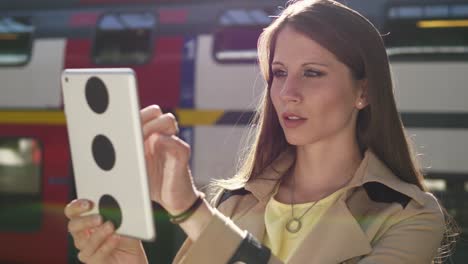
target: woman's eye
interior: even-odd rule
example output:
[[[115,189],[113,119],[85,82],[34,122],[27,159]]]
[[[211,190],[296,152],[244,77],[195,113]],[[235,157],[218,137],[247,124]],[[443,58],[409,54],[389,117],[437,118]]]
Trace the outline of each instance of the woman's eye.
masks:
[[[319,71],[313,70],[305,70],[304,72],[304,76],[307,77],[320,77],[324,75],[325,74]]]
[[[283,77],[287,75],[287,73],[285,71],[281,70],[273,70],[273,76],[276,77]]]

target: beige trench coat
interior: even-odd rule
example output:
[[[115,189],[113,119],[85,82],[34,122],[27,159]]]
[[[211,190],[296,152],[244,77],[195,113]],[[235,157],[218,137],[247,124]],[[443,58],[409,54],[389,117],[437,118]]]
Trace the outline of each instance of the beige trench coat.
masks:
[[[408,263],[414,264],[431,263],[442,240],[445,228],[443,213],[436,199],[432,194],[421,191],[417,186],[404,182],[394,175],[377,157],[373,152],[367,151],[363,160],[343,194],[334,205],[327,210],[317,224],[293,254],[288,263],[295,264],[311,263],[330,264],[342,263],[383,264]],[[176,264],[241,263],[283,263],[272,254],[266,261],[238,261],[231,259],[235,254],[242,255],[240,246],[248,232],[261,242],[265,231],[264,214],[266,205],[273,193],[276,185],[284,172],[292,165],[294,157],[291,152],[284,152],[261,176],[247,182],[243,192],[235,192],[221,204],[212,220],[195,243],[187,239],[174,260]],[[234,225],[241,227],[241,233]]]

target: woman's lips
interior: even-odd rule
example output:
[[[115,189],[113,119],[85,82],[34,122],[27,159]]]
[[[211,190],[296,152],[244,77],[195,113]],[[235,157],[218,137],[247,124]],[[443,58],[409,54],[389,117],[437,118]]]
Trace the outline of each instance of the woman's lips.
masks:
[[[282,116],[283,122],[285,127],[288,128],[295,128],[303,124],[307,121],[307,119],[291,113],[284,113]]]

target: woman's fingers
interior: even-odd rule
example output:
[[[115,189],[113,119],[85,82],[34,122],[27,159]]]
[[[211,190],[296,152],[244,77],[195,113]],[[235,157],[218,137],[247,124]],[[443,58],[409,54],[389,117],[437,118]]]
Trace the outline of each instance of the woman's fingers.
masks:
[[[157,105],[152,105],[145,108],[140,111],[143,131],[144,139],[145,141],[149,136],[154,133],[166,135],[170,136],[178,133],[178,127],[177,122],[175,116],[171,113],[167,113],[163,114],[161,108]]]
[[[162,115],[162,111],[160,107],[157,105],[151,105],[144,108],[140,111],[141,119],[141,121],[143,125],[149,121],[153,119],[155,119]]]
[[[99,226],[102,222],[102,216],[100,215],[89,215],[87,216],[80,217],[78,218],[74,218],[69,221],[68,227],[68,231],[73,234],[80,232],[87,229],[93,228]]]
[[[107,258],[118,245],[119,244],[120,236],[115,234],[109,236],[96,251],[89,261],[89,262],[94,263],[104,263]]]
[[[184,141],[174,135],[157,135],[149,138],[148,142],[148,146],[152,151],[155,161],[161,161],[160,165],[161,169],[167,170],[167,166],[170,164],[186,169],[185,167],[190,158],[191,150],[190,146]]]
[[[92,229],[83,230],[83,231],[72,234],[73,239],[75,247],[80,250],[85,246],[87,242],[91,235],[95,230],[94,228],[90,228]]]
[[[68,229],[71,234],[73,238],[75,247],[81,250],[87,242],[93,230],[102,224],[102,216],[98,215],[90,215],[88,216],[80,217],[71,219],[68,225]]]
[[[187,200],[191,199],[193,195],[189,196],[195,190],[188,164],[190,159],[190,146],[175,135],[178,133],[178,125],[175,116],[169,112],[152,119],[149,117],[142,127],[144,139],[145,156],[152,200],[158,202],[168,210],[176,211],[180,208],[187,208]],[[185,200],[184,196],[190,198]]]
[[[95,258],[93,256],[108,238],[113,235],[114,229],[114,228],[111,222],[107,222],[98,228],[97,228],[95,232],[92,233],[86,244],[83,248],[78,255],[79,260],[83,262],[88,262],[91,258]]]
[[[148,139],[151,134],[156,133],[165,135],[169,136],[174,135],[178,133],[178,127],[177,122],[174,115],[170,113],[166,113],[153,120],[149,121],[143,125],[143,130],[144,140]]]
[[[79,200],[74,200],[72,201],[65,207],[64,212],[67,218],[71,219],[74,217],[80,216],[83,213],[89,211],[92,207],[92,202],[88,200],[82,199],[77,199]]]

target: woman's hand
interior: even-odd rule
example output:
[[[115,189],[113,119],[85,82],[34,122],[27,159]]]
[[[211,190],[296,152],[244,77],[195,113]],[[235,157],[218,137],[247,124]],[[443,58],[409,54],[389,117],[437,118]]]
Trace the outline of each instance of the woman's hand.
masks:
[[[138,240],[116,235],[113,225],[109,222],[103,223],[101,215],[94,215],[80,216],[84,213],[92,209],[92,205],[91,201],[85,200],[74,200],[67,205],[65,209],[65,214],[70,220],[68,226],[68,230],[73,238],[75,246],[79,251],[78,258],[81,262],[88,263],[147,263],[145,252],[140,241]]]
[[[189,168],[190,152],[190,146],[175,135],[178,133],[178,126],[174,116],[171,114],[163,114],[161,110],[158,106],[154,105],[145,108],[141,110],[141,116],[144,138],[145,152],[145,156],[150,187],[151,198],[165,208],[171,215],[177,215],[186,210],[191,206],[200,194],[196,188]],[[191,240],[195,241],[211,220],[213,216],[213,209],[205,200],[202,205],[184,222],[180,226]]]
[[[141,110],[141,117],[144,139],[145,155],[149,179],[151,198],[165,208],[170,214],[175,215],[189,208],[197,198],[198,192],[195,187],[189,167],[190,153],[190,146],[175,135],[178,133],[178,126],[175,117],[170,113],[163,114],[158,105],[152,105]]]
[[[195,187],[189,167],[190,153],[190,146],[176,136],[178,132],[178,126],[174,116],[169,113],[164,115],[158,106],[154,105],[145,108],[140,111],[144,140],[145,156],[150,188],[151,199],[161,205],[172,215],[176,215],[188,209],[198,197],[199,193]],[[114,228],[110,222],[102,223],[102,217],[98,215],[80,216],[91,209],[92,203],[86,200],[75,200],[66,206],[65,215],[70,219],[68,229],[72,236],[76,247],[80,252],[77,257],[84,263],[147,263],[146,257],[141,242],[135,239],[116,235]],[[181,226],[190,238],[195,240],[212,217],[211,208],[205,200],[198,210],[185,222]]]

